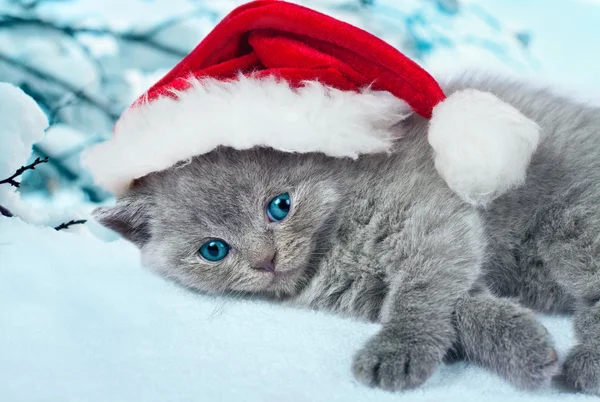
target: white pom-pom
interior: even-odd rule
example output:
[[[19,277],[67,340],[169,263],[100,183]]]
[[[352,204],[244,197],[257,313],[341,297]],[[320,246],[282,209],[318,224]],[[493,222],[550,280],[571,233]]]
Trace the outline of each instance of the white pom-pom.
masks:
[[[502,101],[491,93],[469,89],[454,93],[434,108],[429,128],[428,140],[435,152],[435,166],[450,188],[468,203],[478,206],[485,206],[499,196],[523,183],[530,160],[540,141],[540,127],[512,106]]]

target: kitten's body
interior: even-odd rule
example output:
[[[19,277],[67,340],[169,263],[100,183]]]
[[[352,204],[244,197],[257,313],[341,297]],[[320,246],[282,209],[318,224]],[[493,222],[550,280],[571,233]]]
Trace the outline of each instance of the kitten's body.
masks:
[[[491,91],[543,126],[544,138],[532,161],[525,185],[494,201],[486,210],[478,210],[460,201],[436,172],[426,136],[427,121],[415,115],[397,125],[403,136],[392,155],[366,155],[355,161],[336,159],[317,154],[296,155],[264,149],[246,151],[218,150],[166,171],[143,178],[115,208],[101,213],[101,221],[140,245],[146,265],[187,286],[214,293],[230,292],[257,293],[293,304],[331,311],[382,323],[382,330],[356,355],[353,370],[359,381],[389,389],[412,387],[424,382],[450,349],[484,365],[524,387],[539,386],[551,377],[557,358],[545,330],[528,310],[490,295],[513,297],[527,306],[544,311],[577,311],[576,327],[581,342],[565,362],[566,380],[589,392],[600,393],[600,302],[600,238],[597,233],[600,219],[600,113],[542,92],[490,80],[448,85],[447,92],[466,86]],[[205,238],[227,239],[235,252],[221,263],[206,263],[196,253]],[[289,217],[279,223],[267,222],[263,208],[270,198],[288,190],[294,205]],[[257,270],[254,265],[275,252],[276,273]]]

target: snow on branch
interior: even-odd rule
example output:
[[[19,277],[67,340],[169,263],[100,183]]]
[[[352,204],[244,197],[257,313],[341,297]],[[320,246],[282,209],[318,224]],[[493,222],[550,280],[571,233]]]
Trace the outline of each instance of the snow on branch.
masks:
[[[146,32],[138,33],[130,31],[120,32],[105,28],[66,25],[37,18],[6,15],[0,15],[0,28],[8,28],[18,26],[35,26],[61,32],[67,35],[72,36],[79,34],[106,35],[126,41],[140,43],[154,49],[176,57],[183,57],[188,53],[156,41],[153,37],[163,30],[182,21],[189,16],[171,19],[152,28]]]
[[[0,52],[0,60],[12,66],[20,69],[40,79],[50,82],[59,86],[65,90],[71,93],[78,98],[94,106],[103,112],[112,119],[115,120],[119,117],[119,113],[112,111],[109,105],[91,95],[86,93],[83,89],[74,87],[71,83],[54,76],[14,58],[8,56]]]

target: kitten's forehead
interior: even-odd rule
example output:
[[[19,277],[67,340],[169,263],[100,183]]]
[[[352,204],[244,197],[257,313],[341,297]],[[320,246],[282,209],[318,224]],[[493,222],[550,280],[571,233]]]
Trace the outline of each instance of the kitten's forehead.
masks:
[[[299,177],[297,158],[283,153],[268,150],[242,151],[229,150],[216,152],[195,158],[154,177],[152,184],[159,208],[165,208],[160,213],[172,221],[177,216],[180,224],[199,225],[208,229],[215,228],[227,228],[233,231],[238,231],[254,224],[254,220],[264,221],[264,207],[269,198],[281,193],[291,191]]]

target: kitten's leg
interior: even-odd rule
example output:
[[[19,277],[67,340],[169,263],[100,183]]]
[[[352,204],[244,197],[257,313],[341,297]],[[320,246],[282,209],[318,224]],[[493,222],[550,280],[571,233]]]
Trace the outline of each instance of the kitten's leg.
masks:
[[[458,302],[455,314],[455,325],[457,333],[457,345],[462,356],[467,360],[475,362],[507,379],[516,386],[527,389],[533,389],[547,384],[557,371],[557,355],[548,332],[542,324],[537,321],[533,312],[505,299],[499,299],[487,294],[480,294],[464,297]]]
[[[567,385],[586,392],[600,395],[600,237],[597,232],[600,227],[600,212],[579,206],[567,206],[550,210],[546,215],[546,221],[540,234],[539,247],[546,269],[551,270],[558,282],[576,299],[575,332],[579,342],[568,355],[563,367],[563,377]]]
[[[355,356],[352,368],[356,378],[364,384],[390,390],[413,388],[423,384],[443,360],[446,353],[456,340],[456,334],[453,323],[453,313],[458,299],[467,293],[479,274],[485,245],[482,228],[477,216],[455,212],[448,220],[414,219],[414,227],[408,226],[397,240],[397,248],[393,250],[396,263],[391,265],[388,274],[392,282],[381,313],[382,328]],[[438,211],[423,211],[432,214]]]
[[[563,372],[564,380],[571,386],[589,393],[600,395],[600,300],[590,305],[582,305],[577,311],[575,317],[575,328],[579,343],[569,353],[563,367]]]
[[[419,297],[415,297],[415,303],[409,302],[413,307],[407,307],[407,311],[397,315],[406,316],[405,320],[394,319],[385,323],[380,331],[366,343],[364,347],[355,355],[352,367],[353,374],[361,382],[369,386],[382,388],[390,391],[417,387],[426,381],[442,361],[446,353],[456,339],[456,334],[451,321],[451,312],[440,310],[432,314],[425,311],[418,311]],[[409,300],[403,296],[402,300]],[[423,294],[423,298],[428,297]]]

